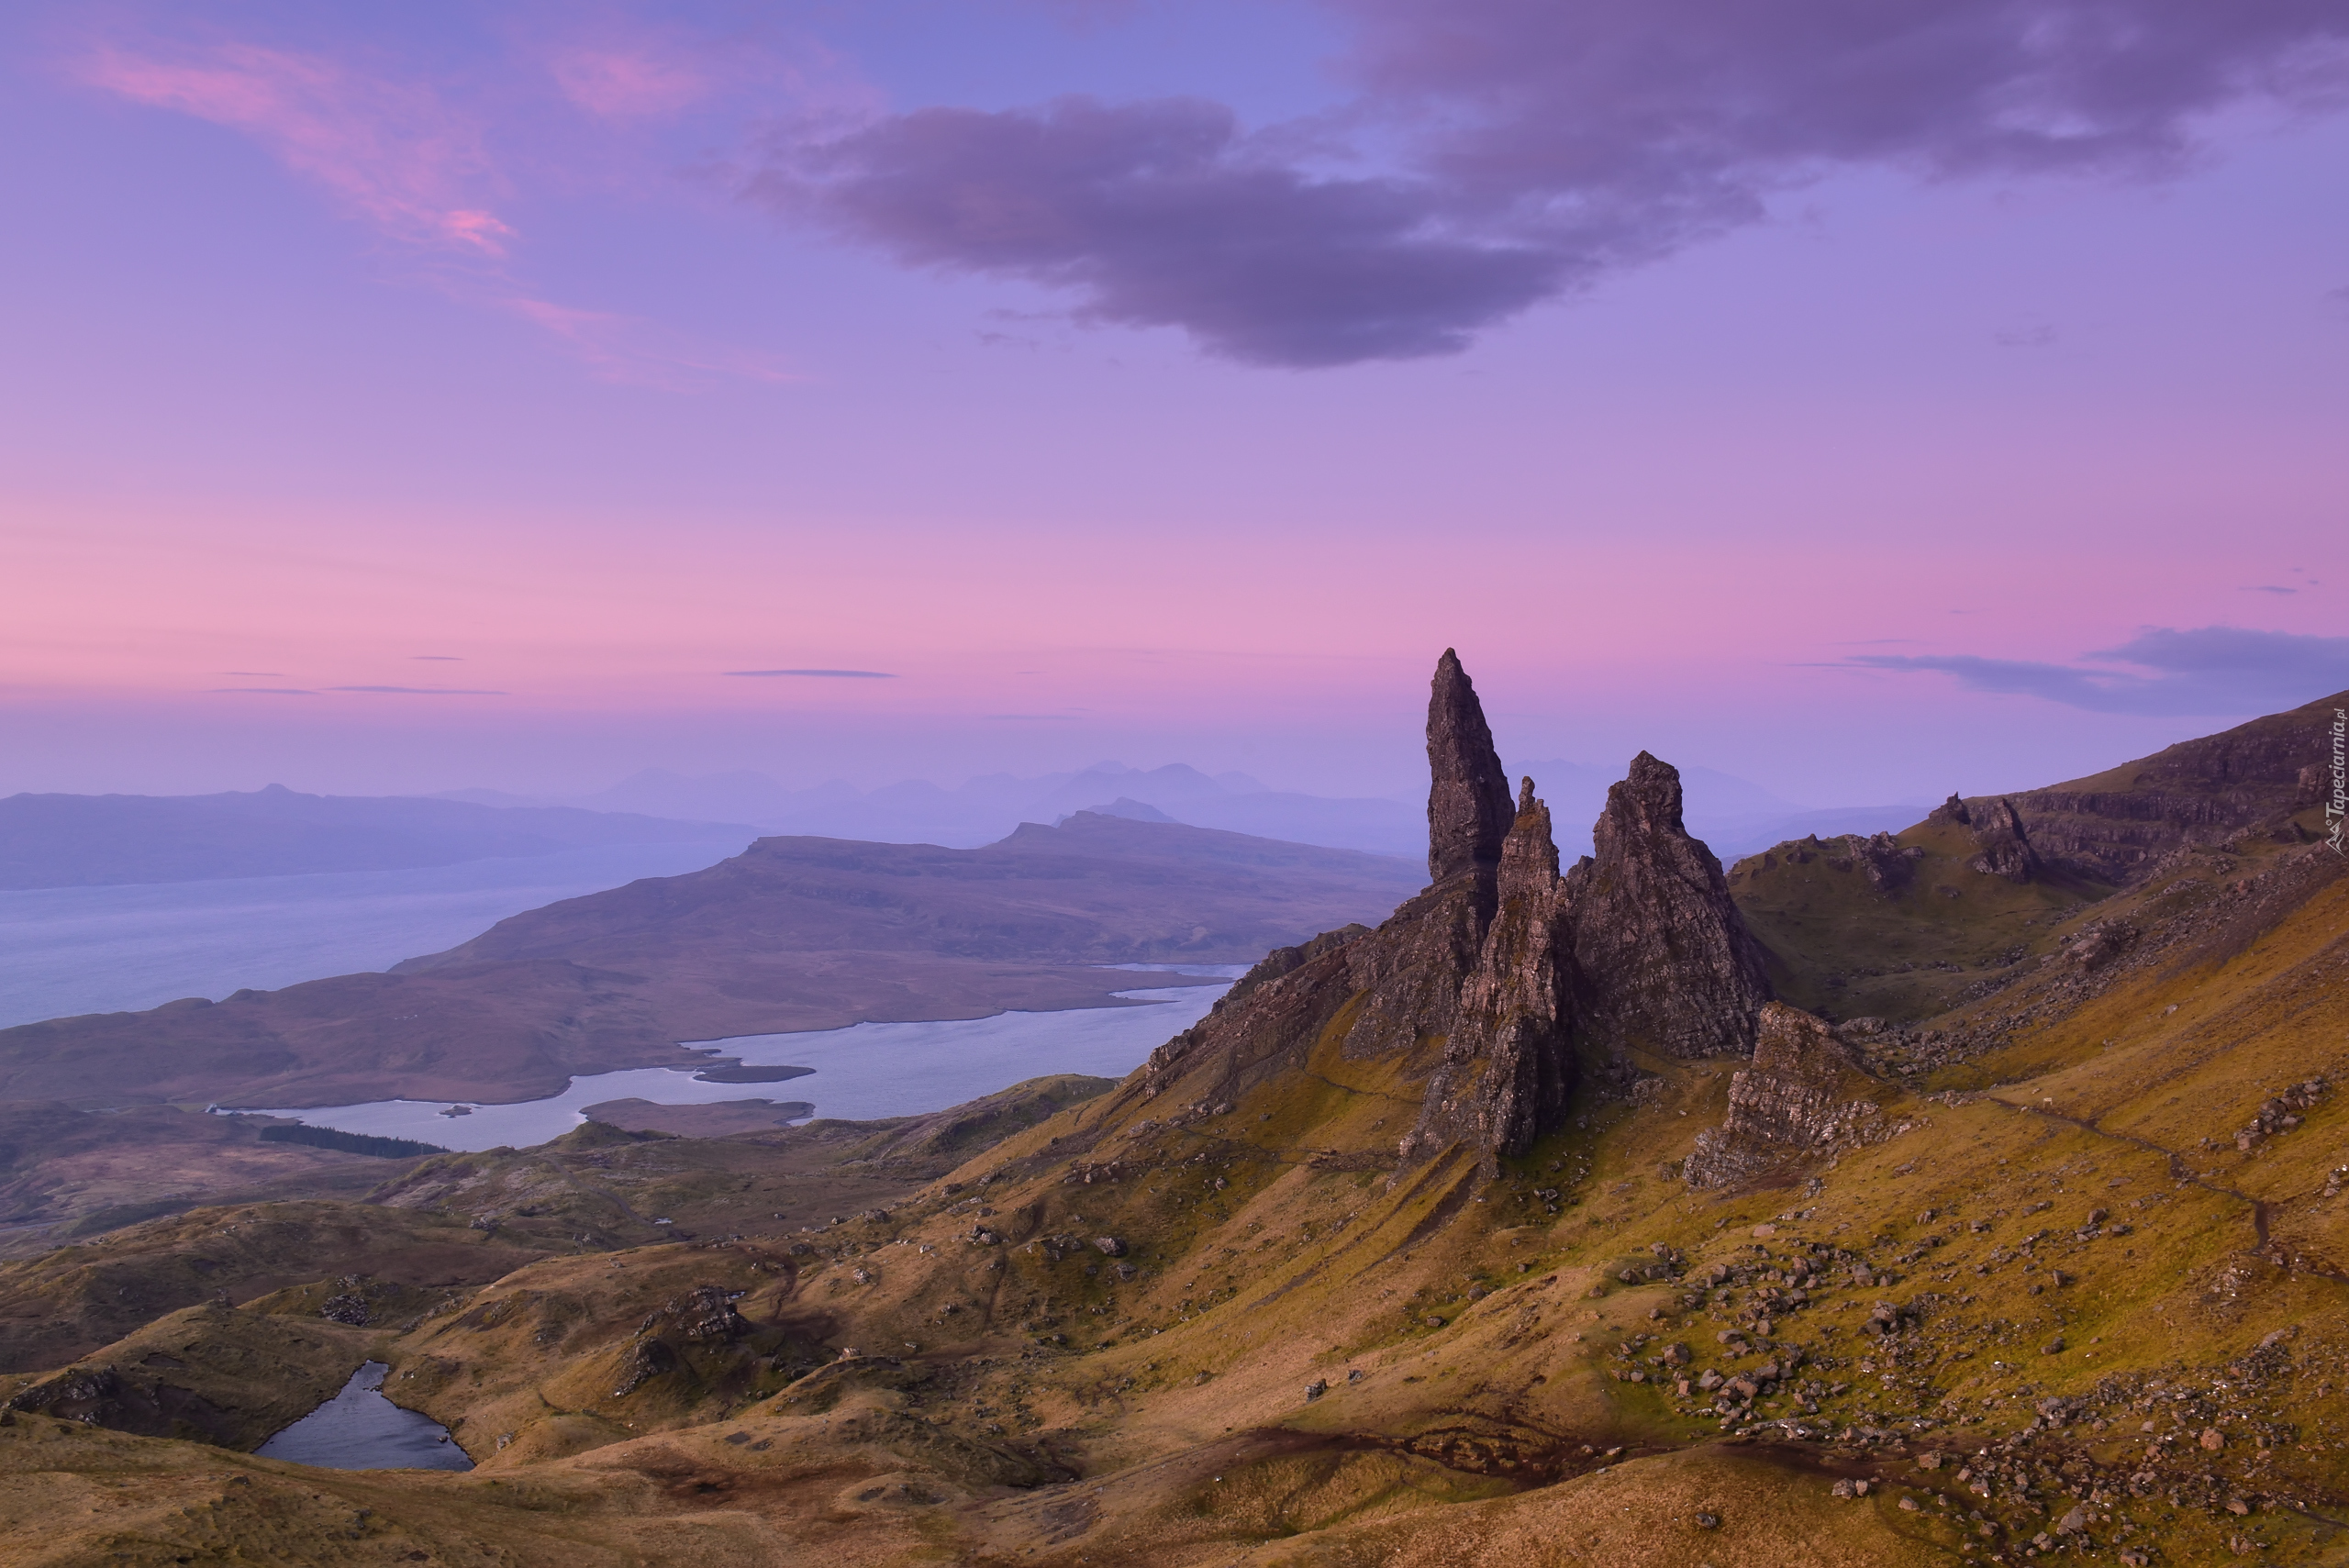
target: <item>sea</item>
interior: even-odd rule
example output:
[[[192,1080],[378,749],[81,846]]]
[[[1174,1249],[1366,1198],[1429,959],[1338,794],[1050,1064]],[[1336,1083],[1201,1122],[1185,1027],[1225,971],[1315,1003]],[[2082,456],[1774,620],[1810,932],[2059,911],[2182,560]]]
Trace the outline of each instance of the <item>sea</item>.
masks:
[[[306,980],[375,970],[462,943],[509,916],[641,878],[689,873],[726,857],[723,846],[655,844],[612,846],[392,872],[330,873],[137,885],[0,892],[0,1027],[83,1014],[139,1010],[186,996],[221,999],[242,988],[274,989]],[[874,1022],[838,1029],[688,1042],[710,1056],[740,1057],[746,1064],[806,1066],[813,1072],[774,1087],[701,1083],[689,1069],[640,1068],[578,1078],[562,1094],[523,1104],[467,1106],[405,1101],[273,1111],[324,1128],[406,1138],[462,1151],[538,1144],[578,1126],[583,1106],[631,1096],[668,1105],[778,1097],[814,1104],[816,1117],[863,1119],[918,1114],[981,1096],[1027,1078],[1063,1072],[1121,1077],[1163,1041],[1198,1020],[1245,965],[1125,964],[1138,982],[1154,973],[1208,983],[1115,992],[1124,1006],[932,1022]]]
[[[274,989],[306,980],[370,971],[461,944],[503,918],[556,901],[654,877],[696,872],[737,851],[707,843],[608,846],[391,872],[324,873],[155,884],[0,891],[0,1027],[81,1014],[140,1010],[186,996],[220,999],[241,988]]]
[[[395,1100],[337,1106],[271,1109],[264,1113],[351,1132],[401,1138],[462,1151],[529,1147],[561,1136],[584,1122],[583,1107],[630,1096],[662,1104],[696,1104],[777,1096],[813,1105],[812,1117],[862,1120],[916,1115],[963,1103],[1026,1079],[1063,1072],[1119,1078],[1141,1064],[1154,1048],[1202,1018],[1245,965],[1125,965],[1185,973],[1211,983],[1180,987],[1147,987],[1114,993],[1129,1006],[1046,1012],[1009,1012],[967,1020],[863,1023],[838,1029],[748,1036],[690,1043],[714,1056],[734,1057],[750,1065],[797,1065],[813,1071],[774,1085],[705,1083],[688,1067],[631,1069],[574,1078],[563,1093],[536,1100],[507,1104]]]

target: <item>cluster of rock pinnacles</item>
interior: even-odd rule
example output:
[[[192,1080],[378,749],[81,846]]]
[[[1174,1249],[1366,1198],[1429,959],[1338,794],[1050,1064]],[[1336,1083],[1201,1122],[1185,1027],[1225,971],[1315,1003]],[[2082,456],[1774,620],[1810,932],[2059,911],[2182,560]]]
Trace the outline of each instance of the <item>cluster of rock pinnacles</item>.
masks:
[[[1197,1027],[1161,1048],[1145,1070],[1143,1092],[1153,1095],[1180,1083],[1205,1106],[1225,1104],[1276,1072],[1302,1067],[1313,1043],[1337,1029],[1347,1059],[1403,1055],[1427,1085],[1417,1125],[1398,1140],[1405,1162],[1460,1143],[1492,1158],[1517,1154],[1566,1120],[1580,1062],[1618,1068],[1633,1050],[1675,1057],[1752,1056],[1762,1007],[1772,1000],[1762,951],[1731,899],[1720,861],[1684,828],[1678,772],[1643,751],[1609,792],[1589,855],[1562,874],[1549,812],[1527,779],[1514,800],[1473,683],[1449,649],[1435,669],[1429,714],[1431,884],[1375,930],[1355,926],[1269,955]]]

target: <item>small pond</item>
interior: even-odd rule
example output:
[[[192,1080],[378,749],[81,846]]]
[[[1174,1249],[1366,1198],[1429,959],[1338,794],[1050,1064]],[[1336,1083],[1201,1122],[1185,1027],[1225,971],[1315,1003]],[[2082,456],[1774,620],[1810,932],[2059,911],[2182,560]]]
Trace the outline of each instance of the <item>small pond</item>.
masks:
[[[442,1426],[424,1415],[397,1407],[380,1391],[389,1367],[384,1363],[369,1360],[358,1369],[340,1393],[306,1416],[273,1435],[256,1451],[260,1456],[317,1467],[348,1470],[423,1468],[464,1471],[473,1468],[471,1460]]]

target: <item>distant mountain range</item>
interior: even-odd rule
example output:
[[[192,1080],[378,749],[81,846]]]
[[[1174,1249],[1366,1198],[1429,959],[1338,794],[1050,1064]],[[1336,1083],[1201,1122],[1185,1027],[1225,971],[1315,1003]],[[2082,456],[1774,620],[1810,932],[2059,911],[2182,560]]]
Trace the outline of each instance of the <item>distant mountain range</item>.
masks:
[[[985,774],[951,790],[924,780],[905,780],[867,792],[840,781],[796,790],[750,771],[696,776],[651,768],[594,795],[557,801],[483,789],[454,791],[440,798],[505,807],[566,806],[680,819],[745,822],[770,832],[967,848],[996,841],[1023,822],[1051,823],[1081,810],[1236,831],[1269,839],[1419,859],[1427,850],[1423,805],[1383,796],[1334,797],[1273,790],[1244,773],[1207,773],[1180,762],[1144,771],[1106,761],[1081,771],[1036,775]],[[1699,767],[1684,768],[1689,828],[1726,861],[1804,834],[1897,830],[1917,820],[1931,801],[1817,810],[1788,802],[1742,778]],[[1570,857],[1587,849],[1588,832],[1620,772],[1553,759],[1526,763],[1511,771],[1532,775],[1560,825],[1560,847]]]
[[[707,842],[718,855],[741,848],[757,831],[746,823],[662,819],[635,814],[539,805],[503,809],[445,798],[318,796],[273,784],[258,791],[189,796],[17,795],[0,799],[0,890],[179,883],[275,875],[404,870],[501,857],[528,857],[618,844]]]
[[[765,833],[970,849],[1001,840],[1023,823],[1054,824],[1080,811],[1237,832],[1258,838],[1420,861],[1427,846],[1423,807],[1383,796],[1335,797],[1270,789],[1243,773],[1206,773],[1180,762],[1143,771],[1108,761],[1083,770],[1034,776],[983,775],[952,789],[913,779],[863,792],[839,781],[798,790],[751,771],[693,777],[652,768],[591,795],[556,801],[474,788],[430,797],[312,795],[274,784],[257,791],[185,796],[21,795],[0,798],[0,889],[162,884],[290,874],[401,870],[618,844],[705,842],[728,852]],[[1685,770],[1687,826],[1727,862],[1789,838],[1903,828],[1920,817],[1928,802],[1820,810],[1797,806],[1736,776],[1694,766]],[[1553,809],[1561,849],[1570,859],[1588,850],[1588,831],[1619,773],[1553,759],[1521,764]]]

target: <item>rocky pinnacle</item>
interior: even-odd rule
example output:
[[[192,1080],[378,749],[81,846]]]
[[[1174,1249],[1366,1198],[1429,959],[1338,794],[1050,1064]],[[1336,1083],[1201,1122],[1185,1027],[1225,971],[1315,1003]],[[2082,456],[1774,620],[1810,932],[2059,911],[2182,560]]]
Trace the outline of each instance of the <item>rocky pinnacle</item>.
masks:
[[[1472,684],[1453,650],[1447,649],[1439,662],[1432,681],[1427,739],[1431,782],[1429,804],[1429,866],[1431,879],[1438,883],[1468,871],[1497,866],[1516,814],[1488,726]]]
[[[1729,895],[1720,864],[1704,843],[1688,835],[1682,819],[1682,788],[1677,770],[1644,752],[1632,761],[1627,779],[1612,786],[1594,833],[1595,857],[1578,863],[1566,881],[1573,927],[1575,1022],[1612,1053],[1633,1048],[1680,1057],[1751,1054],[1758,1010],[1771,996],[1763,954]]]

